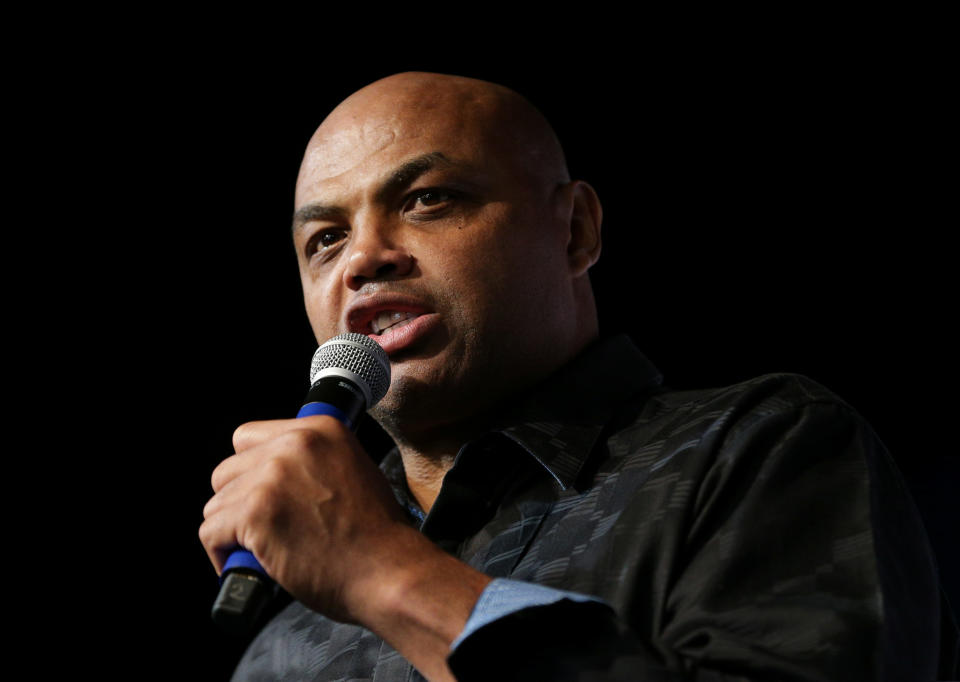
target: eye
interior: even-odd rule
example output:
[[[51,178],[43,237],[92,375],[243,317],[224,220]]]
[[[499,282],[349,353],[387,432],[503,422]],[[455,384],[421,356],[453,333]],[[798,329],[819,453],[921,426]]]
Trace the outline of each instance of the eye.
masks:
[[[428,209],[433,209],[444,206],[456,198],[453,193],[439,188],[428,188],[413,192],[408,197],[404,209],[406,212]]]
[[[450,199],[451,195],[447,192],[440,190],[428,190],[416,196],[419,203],[426,206],[432,206],[441,203]]]
[[[331,250],[346,237],[346,230],[332,228],[317,231],[307,242],[305,250],[308,258],[317,255],[324,255]]]

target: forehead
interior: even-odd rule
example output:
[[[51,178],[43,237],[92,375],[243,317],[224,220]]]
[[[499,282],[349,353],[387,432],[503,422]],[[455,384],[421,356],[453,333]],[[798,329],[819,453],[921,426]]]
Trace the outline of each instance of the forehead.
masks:
[[[447,157],[496,172],[516,170],[517,146],[509,144],[510,128],[502,123],[496,107],[479,97],[442,95],[428,92],[388,98],[362,98],[357,101],[348,100],[328,117],[314,135],[307,148],[297,182],[297,204],[301,203],[321,187],[346,183],[350,185],[383,175],[410,158],[439,152]]]
[[[315,184],[334,181],[344,176],[371,173],[385,172],[410,157],[439,152],[450,158],[470,158],[491,155],[482,153],[484,142],[475,136],[471,137],[465,125],[462,135],[457,135],[445,121],[432,126],[425,122],[415,122],[396,117],[386,120],[359,121],[354,125],[340,128],[311,141],[305,154],[298,183]]]

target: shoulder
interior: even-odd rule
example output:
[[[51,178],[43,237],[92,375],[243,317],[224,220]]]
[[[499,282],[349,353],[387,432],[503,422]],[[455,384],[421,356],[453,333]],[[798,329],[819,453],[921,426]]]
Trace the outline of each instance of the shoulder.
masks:
[[[629,440],[676,445],[678,441],[689,446],[695,442],[701,447],[708,446],[713,450],[721,448],[731,439],[750,431],[779,424],[786,428],[794,421],[819,422],[869,429],[868,425],[854,408],[828,388],[804,375],[789,373],[770,373],[727,386],[697,389],[674,389],[666,385],[647,395],[644,400],[631,406],[626,406],[613,430],[618,435]]]
[[[624,486],[627,480],[646,490],[661,486],[666,493],[680,487],[684,497],[707,503],[720,489],[733,496],[743,495],[750,486],[787,486],[787,481],[838,480],[862,490],[874,466],[888,467],[890,456],[871,427],[852,406],[821,384],[800,374],[779,373],[763,375],[727,386],[692,390],[660,389],[621,414],[609,430],[599,474],[618,472]]]
[[[849,404],[828,388],[804,375],[792,373],[770,373],[726,386],[696,389],[675,389],[665,387],[652,396],[650,408],[660,414],[674,413],[688,414],[698,412],[714,412],[718,410],[740,417],[749,415],[757,417],[816,406],[840,407],[855,412]]]

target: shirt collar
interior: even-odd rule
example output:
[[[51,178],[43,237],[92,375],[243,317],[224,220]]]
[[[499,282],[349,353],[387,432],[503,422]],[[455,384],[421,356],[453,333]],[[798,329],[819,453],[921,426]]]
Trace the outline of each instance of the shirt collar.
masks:
[[[563,490],[572,486],[587,460],[604,428],[624,401],[635,395],[661,385],[662,376],[655,366],[639,351],[627,335],[618,335],[594,342],[572,361],[522,399],[496,422],[490,433],[503,435],[533,457],[557,482]],[[381,466],[393,486],[397,498],[420,522],[425,516],[416,506],[408,492],[401,458],[395,447],[382,461]]]
[[[662,375],[625,334],[595,341],[570,363],[536,389],[504,417],[495,429],[516,443],[536,459],[553,477],[564,490],[570,487],[576,479],[604,428],[624,401],[632,396],[662,384]]]

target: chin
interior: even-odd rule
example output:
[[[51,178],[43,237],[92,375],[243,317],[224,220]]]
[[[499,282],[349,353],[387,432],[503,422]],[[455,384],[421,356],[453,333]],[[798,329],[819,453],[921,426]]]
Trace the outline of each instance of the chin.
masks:
[[[433,400],[436,390],[431,382],[412,377],[405,373],[394,373],[389,390],[383,399],[368,412],[386,428],[388,424],[395,427],[400,427],[406,422],[419,416]]]
[[[468,413],[476,407],[463,401],[465,391],[458,382],[443,381],[439,376],[429,380],[407,374],[400,374],[393,378],[390,389],[387,394],[369,413],[383,428],[393,435],[405,433],[421,433],[432,428],[453,423],[463,418],[465,409]]]

